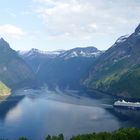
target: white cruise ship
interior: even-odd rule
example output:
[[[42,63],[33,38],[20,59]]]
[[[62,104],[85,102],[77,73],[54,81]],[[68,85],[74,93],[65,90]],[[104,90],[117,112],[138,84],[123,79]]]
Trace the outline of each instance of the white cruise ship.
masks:
[[[114,107],[124,108],[133,109],[140,109],[140,102],[127,102],[123,100],[121,101],[117,101],[114,103]]]

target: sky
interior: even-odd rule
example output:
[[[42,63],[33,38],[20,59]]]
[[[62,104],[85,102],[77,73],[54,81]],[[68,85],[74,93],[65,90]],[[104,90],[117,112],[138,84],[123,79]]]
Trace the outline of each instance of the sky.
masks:
[[[55,50],[65,50],[73,48],[78,47],[94,46],[101,50],[105,50],[112,46],[117,39],[121,36],[130,34],[133,32],[140,22],[140,0],[5,0],[3,1],[1,0],[0,5],[0,37],[2,37],[7,41],[8,41],[11,47],[16,50],[29,50],[32,48],[36,48],[42,50],[50,51]]]

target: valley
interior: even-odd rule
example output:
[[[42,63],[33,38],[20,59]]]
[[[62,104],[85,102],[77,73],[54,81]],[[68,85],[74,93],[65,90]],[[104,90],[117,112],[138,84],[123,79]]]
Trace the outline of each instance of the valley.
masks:
[[[92,47],[79,48],[75,48],[70,50],[62,51],[58,51],[46,52],[40,51],[36,49],[33,49],[29,51],[25,52],[19,52],[19,54],[26,62],[32,69],[36,75],[39,80],[50,87],[50,88],[54,88],[58,86],[59,88],[63,89],[67,88],[68,89],[78,89],[82,87],[82,82],[81,84],[82,78],[86,77],[87,73],[92,65],[94,65],[95,60],[100,56],[103,52],[94,47],[90,46]]]
[[[140,140],[140,0],[119,0],[115,1],[111,0],[20,0],[1,0],[0,7],[0,140]]]
[[[140,120],[139,122],[140,112],[135,110],[127,110],[114,108],[113,105],[115,101],[124,99],[136,101],[140,101],[140,90],[139,86],[140,80],[140,59],[139,55],[140,49],[140,24],[132,35],[120,37],[111,48],[105,51],[102,51],[92,46],[75,48],[69,50],[41,51],[34,48],[28,51],[16,51],[9,47],[11,46],[2,37],[0,40],[0,94],[1,98],[0,107],[0,124],[1,132],[0,137],[6,137],[16,139],[22,136],[35,140],[42,139],[48,135],[56,135],[63,133],[66,139],[70,138],[74,135],[96,132],[108,131],[109,132],[120,128],[121,127],[131,127],[140,128]]]
[[[140,95],[139,82],[139,71],[140,59],[139,55],[140,49],[140,24],[131,35],[123,36],[118,39],[108,50],[104,51],[99,50],[94,47],[76,48],[69,50],[64,50],[47,52],[40,51],[36,49],[29,50],[31,51],[21,52],[19,50],[19,54],[26,62],[34,72],[38,79],[43,84],[47,85],[54,90],[57,86],[62,89],[78,89],[82,88],[93,89],[99,90],[108,94],[112,94],[112,95],[124,98],[133,99],[139,99]]]

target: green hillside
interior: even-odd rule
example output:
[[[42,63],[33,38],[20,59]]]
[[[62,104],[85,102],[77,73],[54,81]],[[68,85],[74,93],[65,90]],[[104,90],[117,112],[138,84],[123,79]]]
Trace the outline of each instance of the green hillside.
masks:
[[[139,87],[140,79],[140,67],[136,67],[138,68],[134,68],[130,70],[125,70],[119,73],[120,72],[116,73],[118,72],[109,75],[102,78],[97,81],[96,82],[96,87],[94,88],[97,88],[101,90],[106,91],[115,95],[121,96],[123,97],[127,97],[132,98],[130,97],[136,98],[140,98],[140,85]],[[94,87],[94,82],[93,85]]]
[[[85,85],[90,88],[102,90],[101,91],[107,92],[111,94],[123,97],[132,98],[140,98],[140,85],[139,87],[140,81],[140,34],[139,36],[140,30],[140,25],[136,28],[135,32],[128,37],[124,36],[118,39],[112,47],[110,48],[102,55],[99,58],[95,63],[95,64],[91,70],[89,75],[87,79],[84,82]]]
[[[5,96],[10,95],[11,89],[6,86],[5,84],[0,81],[0,96]]]
[[[83,82],[88,88],[94,89],[98,89],[105,92],[115,95],[128,98],[140,98],[140,47],[140,34],[139,36],[140,30],[140,24],[136,29],[134,33],[129,36],[130,37],[124,36],[120,37],[111,48],[110,48],[103,54],[99,57],[99,58],[95,63],[91,70],[90,70],[88,78]]]

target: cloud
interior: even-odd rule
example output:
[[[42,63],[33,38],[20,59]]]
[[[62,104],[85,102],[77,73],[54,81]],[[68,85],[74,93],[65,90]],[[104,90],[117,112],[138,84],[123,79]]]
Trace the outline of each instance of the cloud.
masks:
[[[41,7],[36,9],[36,11],[40,16],[43,20],[46,26],[46,31],[49,36],[61,36],[61,37],[66,35],[70,37],[77,38],[87,38],[87,36],[91,36],[92,37],[96,35],[114,34],[123,30],[127,28],[128,23],[131,24],[137,23],[138,25],[140,10],[140,2],[139,2],[135,0],[118,0],[114,2],[113,0],[35,0],[36,2],[43,3]]]
[[[44,0],[48,5],[52,5],[48,8],[45,8],[43,7],[37,10],[37,11],[43,19],[46,25],[48,34],[52,36],[61,36],[66,34],[70,36],[77,36],[81,37],[88,33],[95,32],[96,32],[97,26],[96,22],[94,19],[88,18],[93,14],[89,12],[94,10],[94,7],[92,6],[88,3],[79,3],[75,1],[54,1]]]
[[[20,37],[25,35],[26,33],[20,28],[14,25],[8,24],[3,24],[5,25],[0,25],[0,35],[5,36],[13,37],[16,38],[20,38]]]

